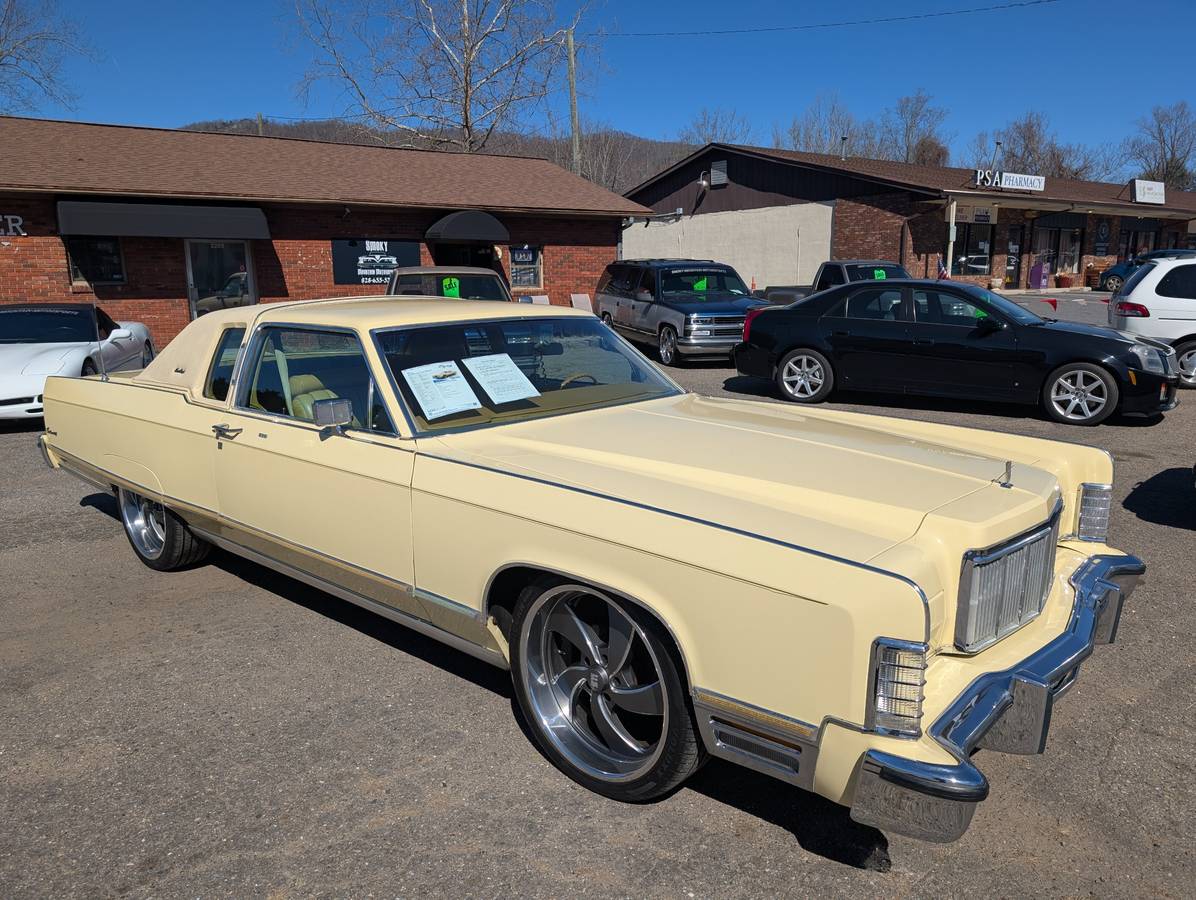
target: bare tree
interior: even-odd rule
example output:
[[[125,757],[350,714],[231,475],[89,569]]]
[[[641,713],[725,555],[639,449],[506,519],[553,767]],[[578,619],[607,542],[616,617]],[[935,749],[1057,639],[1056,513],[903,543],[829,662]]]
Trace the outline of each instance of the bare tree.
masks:
[[[1136,167],[1142,178],[1164,182],[1170,188],[1188,190],[1196,187],[1196,115],[1184,100],[1170,106],[1154,106],[1149,117],[1138,120],[1136,134],[1127,140],[1124,147],[1126,157]]]
[[[1116,180],[1123,171],[1122,156],[1116,148],[1103,145],[1093,146],[1061,143],[1050,129],[1048,121],[1041,112],[1029,112],[1008,124],[995,138],[1003,142],[997,163],[1000,168],[1050,177],[1092,180]]]
[[[74,22],[61,14],[54,0],[0,0],[0,112],[22,112],[36,109],[42,100],[72,108],[75,97],[63,81],[62,62],[69,53],[86,53]]]
[[[710,109],[704,107],[678,135],[678,140],[684,143],[702,145],[713,142],[735,144],[746,144],[751,142],[753,130],[750,120],[731,109],[714,108]]]
[[[920,88],[915,94],[899,98],[894,106],[882,115],[879,126],[879,149],[883,158],[913,163],[923,160],[933,160],[921,163],[927,165],[944,164],[936,161],[942,156],[939,148],[946,149],[940,133],[947,116],[947,109],[932,105],[932,97]]]
[[[876,129],[871,121],[857,119],[842,103],[836,94],[824,94],[818,96],[800,117],[795,117],[787,127],[777,126],[774,130],[774,146],[816,153],[856,156],[875,156],[877,148]]]
[[[305,85],[326,77],[344,87],[354,112],[367,122],[399,137],[403,144],[475,152],[483,150],[497,131],[524,128],[528,116],[540,107],[553,86],[553,78],[562,53],[563,29],[556,28],[551,3],[541,0],[295,0],[301,30],[317,51]]]

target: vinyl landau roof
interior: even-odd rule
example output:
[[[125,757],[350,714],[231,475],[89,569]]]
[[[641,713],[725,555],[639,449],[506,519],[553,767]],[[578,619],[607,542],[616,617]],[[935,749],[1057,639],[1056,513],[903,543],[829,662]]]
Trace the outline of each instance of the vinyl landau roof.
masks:
[[[635,203],[568,172],[546,159],[367,146],[316,141],[6,117],[0,117],[0,190],[151,197],[331,203],[421,207],[441,209],[468,208],[501,211],[621,216],[643,214],[648,211]]]

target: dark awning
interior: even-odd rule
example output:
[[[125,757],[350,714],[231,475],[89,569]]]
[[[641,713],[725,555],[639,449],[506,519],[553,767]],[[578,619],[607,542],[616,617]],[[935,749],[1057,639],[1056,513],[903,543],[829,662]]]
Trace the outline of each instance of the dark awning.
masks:
[[[59,233],[65,235],[139,236],[223,239],[269,239],[270,235],[264,214],[260,208],[79,201],[59,201],[57,205]]]
[[[509,242],[509,233],[506,227],[491,214],[478,210],[461,210],[446,215],[431,226],[426,233],[426,240],[431,241],[481,242],[493,244],[504,244]]]

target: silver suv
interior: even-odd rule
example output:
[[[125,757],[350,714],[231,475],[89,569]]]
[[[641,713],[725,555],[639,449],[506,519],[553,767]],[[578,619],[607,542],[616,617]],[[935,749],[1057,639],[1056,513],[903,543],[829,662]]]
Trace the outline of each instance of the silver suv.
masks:
[[[662,363],[676,366],[683,357],[730,357],[732,349],[741,339],[747,310],[769,305],[766,301],[752,297],[744,282],[731,266],[707,260],[653,259],[620,261],[609,265],[597,287],[595,311],[607,325],[632,341],[656,346]]]

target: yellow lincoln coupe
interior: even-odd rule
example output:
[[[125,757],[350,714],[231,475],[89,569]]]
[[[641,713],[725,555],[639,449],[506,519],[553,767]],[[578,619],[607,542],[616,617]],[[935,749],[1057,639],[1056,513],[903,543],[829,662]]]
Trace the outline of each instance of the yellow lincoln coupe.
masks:
[[[649,800],[675,788],[713,754],[848,805],[857,821],[936,842],[962,835],[989,786],[971,756],[977,748],[1030,755],[1044,749],[1054,701],[1069,688],[1094,645],[1113,641],[1124,601],[1144,569],[1140,561],[1105,546],[1113,469],[1107,453],[1075,445],[824,409],[707,398],[685,392],[591,314],[554,307],[394,297],[273,304],[216,311],[192,323],[145,370],[102,378],[49,378],[40,448],[47,461],[115,494],[132,549],[147,566],[164,571],[196,564],[213,545],[286,573],[510,671],[518,701],[540,748],[563,772],[592,790],[623,801]]]

